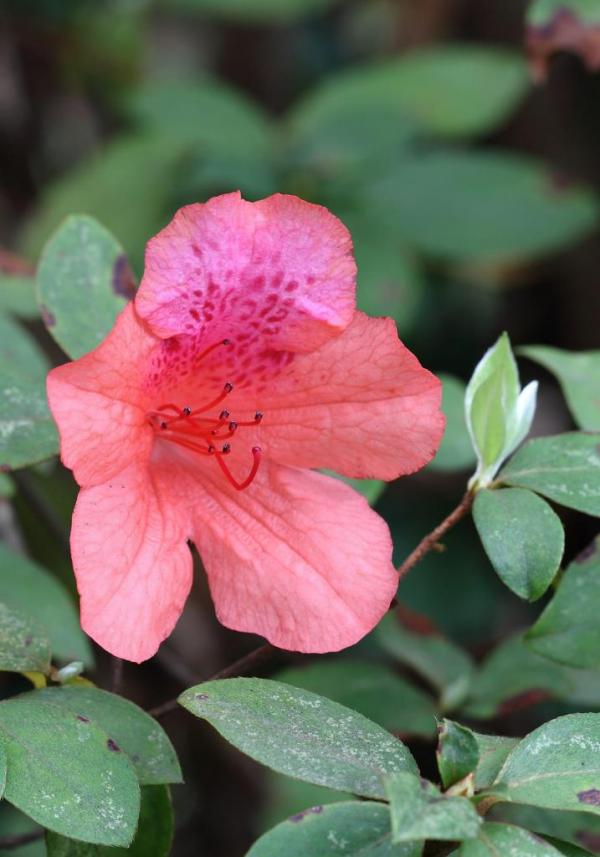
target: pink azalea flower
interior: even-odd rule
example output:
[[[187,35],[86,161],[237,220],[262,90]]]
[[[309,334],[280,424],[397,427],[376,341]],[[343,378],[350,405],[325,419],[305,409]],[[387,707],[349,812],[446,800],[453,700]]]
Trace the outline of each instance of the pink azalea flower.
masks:
[[[81,600],[82,625],[89,635],[112,654],[138,662],[152,656],[179,618],[192,583],[191,539],[202,557],[220,622],[233,629],[260,634],[281,648],[309,652],[335,651],[355,643],[377,623],[389,606],[397,587],[388,526],[351,487],[314,470],[326,467],[346,476],[391,479],[420,469],[433,457],[443,433],[439,381],[403,346],[390,319],[371,319],[355,309],[355,270],[350,235],[341,222],[325,209],[282,194],[251,204],[235,193],[181,209],[170,224],[147,244],[145,275],[134,303],[127,306],[104,342],[87,356],[52,370],[47,381],[50,405],[60,430],[62,459],[81,487],[73,517],[71,549]]]

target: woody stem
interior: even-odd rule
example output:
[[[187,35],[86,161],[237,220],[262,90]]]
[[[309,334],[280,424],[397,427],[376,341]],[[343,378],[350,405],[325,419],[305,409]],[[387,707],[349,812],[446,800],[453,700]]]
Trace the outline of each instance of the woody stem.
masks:
[[[417,546],[398,568],[399,579],[402,579],[410,570],[415,565],[422,560],[424,556],[434,548],[445,534],[450,529],[470,512],[474,499],[474,495],[471,491],[467,491],[457,506],[437,527],[424,537]]]

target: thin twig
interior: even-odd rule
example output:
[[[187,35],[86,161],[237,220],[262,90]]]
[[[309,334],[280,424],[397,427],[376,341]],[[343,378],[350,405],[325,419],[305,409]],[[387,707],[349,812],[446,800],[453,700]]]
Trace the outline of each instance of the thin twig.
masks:
[[[414,565],[415,565],[430,551],[435,548],[445,533],[470,512],[474,498],[474,493],[467,491],[456,508],[433,530],[423,538],[419,544],[399,567],[398,570],[399,578],[402,579]]]
[[[124,664],[123,659],[116,657],[111,657],[111,666],[110,670],[111,674],[110,681],[110,686],[111,692],[115,694],[120,693],[123,680],[123,672]]]
[[[10,836],[0,837],[0,850],[6,850],[15,849],[41,839],[45,836],[45,831],[42,829],[21,834],[17,834]]]
[[[246,674],[271,657],[276,650],[271,644],[265,644],[248,653],[221,670],[217,672],[205,679],[197,678],[198,683],[223,679]],[[178,708],[178,699],[172,699],[148,711],[151,716],[158,718]]]

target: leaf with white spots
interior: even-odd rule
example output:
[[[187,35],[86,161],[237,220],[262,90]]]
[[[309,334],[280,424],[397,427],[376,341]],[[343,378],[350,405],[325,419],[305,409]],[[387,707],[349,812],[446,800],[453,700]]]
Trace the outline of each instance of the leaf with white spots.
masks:
[[[111,741],[130,757],[141,784],[181,783],[181,772],[175,751],[168,737],[157,721],[133,703],[117,695],[93,687],[77,686],[66,686],[39,690],[35,698],[52,703],[80,717],[86,718],[103,730]]]
[[[514,857],[561,857],[561,853],[552,845],[526,830],[510,825],[495,823],[485,823],[481,829],[477,839],[464,842],[458,851],[452,853],[451,857]]]
[[[45,827],[66,836],[100,844],[128,846],[132,841],[137,825],[140,802],[140,791],[135,771],[128,757],[117,748],[110,745],[105,733],[92,723],[41,699],[36,691],[0,702],[0,740],[7,754],[8,766],[5,799]]]
[[[420,857],[422,852],[422,842],[410,842],[392,845],[389,808],[383,804],[370,802],[344,802],[326,806],[315,806],[298,813],[266,833],[253,846],[245,857],[280,857],[284,854],[288,857],[306,857],[311,854],[320,857],[398,857]]]
[[[490,791],[504,800],[560,810],[582,811],[600,814],[600,714],[568,714],[548,722],[526,736],[509,754]]]
[[[508,485],[526,488],[541,494],[557,503],[594,516],[600,516],[600,433],[573,432],[530,440],[516,453],[499,475],[498,480]]]
[[[185,709],[211,723],[226,740],[257,761],[279,772],[310,782],[368,797],[385,798],[384,775],[401,771],[418,771],[409,751],[402,743],[380,727],[355,711],[304,690],[271,680],[236,678],[200,684],[184,692],[178,699]]]
[[[50,647],[43,631],[40,631],[28,616],[12,609],[0,601],[0,670],[20,672],[48,672],[50,661]]]
[[[0,468],[16,469],[45,459],[58,452],[58,439],[56,429],[47,405],[45,389],[45,380],[49,366],[45,357],[26,331],[15,321],[0,313]]]

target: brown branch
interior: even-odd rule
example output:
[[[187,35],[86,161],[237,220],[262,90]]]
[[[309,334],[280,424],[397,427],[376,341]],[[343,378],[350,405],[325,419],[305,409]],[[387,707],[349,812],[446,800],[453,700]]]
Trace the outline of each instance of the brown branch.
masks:
[[[399,567],[397,571],[401,580],[410,570],[415,565],[422,560],[424,556],[438,545],[439,541],[445,534],[449,530],[459,521],[469,513],[473,504],[474,496],[473,492],[467,491],[456,508],[433,530],[421,540],[419,544]]]
[[[8,850],[15,849],[39,840],[43,838],[46,832],[42,829],[21,834],[17,834],[10,836],[0,837],[0,850]]]
[[[272,656],[276,650],[271,644],[265,644],[248,653],[232,663],[228,666],[205,679],[197,678],[198,683],[209,681],[213,681],[247,674]],[[158,718],[165,714],[177,709],[178,705],[177,699],[172,699],[148,711],[151,716]]]

